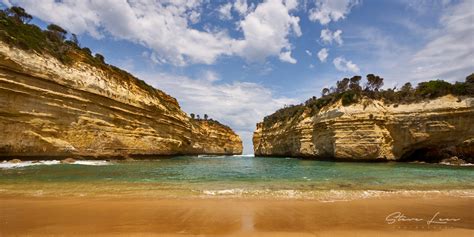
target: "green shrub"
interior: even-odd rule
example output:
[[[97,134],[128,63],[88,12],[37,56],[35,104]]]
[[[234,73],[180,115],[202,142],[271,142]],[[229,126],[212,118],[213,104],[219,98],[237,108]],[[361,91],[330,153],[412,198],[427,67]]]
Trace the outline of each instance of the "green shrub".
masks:
[[[357,102],[357,96],[355,92],[351,91],[347,91],[343,93],[342,92],[341,101],[343,106],[347,106]]]
[[[458,95],[467,95],[468,93],[468,87],[467,83],[457,82],[453,85],[452,90],[453,94]]]
[[[446,95],[452,92],[453,88],[453,85],[452,85],[448,82],[441,80],[431,80],[433,81],[423,82],[419,83],[416,89],[415,94],[420,96],[424,98],[435,98],[441,96]]]

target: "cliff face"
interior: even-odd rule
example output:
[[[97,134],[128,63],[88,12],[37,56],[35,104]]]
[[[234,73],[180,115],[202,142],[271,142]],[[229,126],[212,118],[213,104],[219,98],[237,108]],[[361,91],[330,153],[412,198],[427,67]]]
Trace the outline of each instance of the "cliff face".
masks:
[[[447,155],[458,156],[472,161],[474,154],[474,98],[459,98],[449,95],[436,99],[418,103],[394,105],[387,105],[380,101],[365,99],[356,104],[348,106],[343,106],[339,103],[329,105],[321,109],[318,113],[313,115],[307,110],[300,115],[266,123],[262,122],[258,124],[253,139],[255,155],[262,156],[289,156],[319,158],[330,158],[356,160],[383,160],[440,159]]]
[[[72,155],[97,157],[154,155],[201,154],[240,154],[242,150],[241,140],[231,129],[214,122],[192,120],[181,110],[176,100],[163,92],[152,88],[137,80],[129,77],[123,78],[118,75],[79,61],[68,67],[52,57],[31,53],[10,47],[0,42],[0,156],[68,156]]]

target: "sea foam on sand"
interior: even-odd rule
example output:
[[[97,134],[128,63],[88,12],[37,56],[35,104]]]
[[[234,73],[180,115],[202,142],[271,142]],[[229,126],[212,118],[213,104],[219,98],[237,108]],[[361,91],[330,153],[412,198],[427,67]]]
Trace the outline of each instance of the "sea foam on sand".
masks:
[[[202,198],[218,197],[225,198],[254,198],[289,199],[295,199],[318,200],[324,202],[346,201],[373,198],[384,198],[393,196],[404,197],[429,197],[442,196],[465,197],[474,197],[474,191],[472,190],[422,190],[399,190],[393,191],[371,190],[295,190],[291,189],[281,190],[259,189],[255,190],[239,188],[233,188],[235,189],[201,190]]]
[[[13,163],[6,161],[1,162],[0,165],[0,169],[6,169],[19,168],[31,166],[44,165],[58,165],[62,163],[58,160],[40,160],[38,161],[24,161],[17,163]],[[107,161],[103,160],[78,160],[73,163],[67,164],[68,165],[84,165],[95,166],[110,165],[111,163]]]

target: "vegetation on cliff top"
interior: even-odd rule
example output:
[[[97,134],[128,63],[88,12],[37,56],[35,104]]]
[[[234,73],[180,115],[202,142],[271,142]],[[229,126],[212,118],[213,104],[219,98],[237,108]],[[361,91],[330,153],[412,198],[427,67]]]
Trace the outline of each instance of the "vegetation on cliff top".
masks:
[[[193,121],[200,122],[205,122],[211,124],[217,125],[222,127],[228,130],[232,130],[231,128],[226,125],[223,124],[218,121],[211,118],[206,114],[203,115],[203,117],[202,119],[198,113],[197,115],[191,112],[190,116]]]
[[[68,32],[58,25],[52,24],[48,25],[46,31],[37,26],[29,23],[32,18],[23,8],[14,6],[0,11],[0,40],[9,45],[27,51],[33,51],[40,54],[50,55],[57,59],[64,64],[71,65],[77,62],[83,62],[102,70],[107,73],[109,77],[117,79],[125,83],[134,83],[146,91],[152,94],[158,94],[158,98],[165,98],[167,101],[175,103],[178,108],[180,107],[174,98],[161,91],[156,89],[122,69],[106,63],[104,56],[98,54],[92,55],[91,50],[86,47],[81,48],[79,43],[75,34],[70,34],[68,39]],[[177,109],[169,107],[172,110]]]
[[[417,102],[428,99],[432,99],[450,94],[458,96],[474,96],[474,73],[466,77],[465,82],[457,82],[453,84],[442,80],[433,80],[426,82],[421,82],[414,88],[410,82],[405,84],[400,88],[381,89],[384,83],[382,78],[373,74],[366,75],[367,81],[365,85],[361,85],[362,76],[354,76],[351,78],[345,78],[337,82],[335,87],[327,88],[323,88],[320,99],[314,96],[301,104],[287,106],[264,118],[264,125],[270,125],[277,121],[285,121],[292,118],[298,118],[305,110],[315,115],[322,107],[341,101],[343,106],[347,106],[357,102],[361,99],[365,98],[381,100],[388,104],[404,104]]]

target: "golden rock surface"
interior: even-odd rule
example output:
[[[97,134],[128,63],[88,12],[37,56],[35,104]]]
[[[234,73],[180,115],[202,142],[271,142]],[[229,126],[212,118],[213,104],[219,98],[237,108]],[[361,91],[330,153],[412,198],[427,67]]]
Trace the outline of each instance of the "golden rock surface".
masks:
[[[229,128],[212,121],[193,120],[181,110],[176,99],[159,90],[144,86],[137,79],[123,78],[85,63],[77,62],[70,66],[65,65],[54,58],[12,48],[0,42],[0,156],[19,157],[47,156],[88,157],[94,158],[105,157],[125,157],[157,155],[206,154],[240,154],[242,150],[241,138]]]
[[[460,154],[474,158],[474,98],[470,97],[459,98],[449,95],[435,99],[417,103],[393,105],[376,100],[364,99],[358,103],[347,106],[343,106],[340,102],[324,107],[316,115],[310,115],[309,111],[305,111],[301,116],[289,118],[285,121],[279,120],[270,124],[258,123],[253,138],[255,156],[292,156],[314,158],[330,158],[354,160],[397,160],[405,158],[420,150],[435,152],[442,149],[448,149],[453,155]]]

